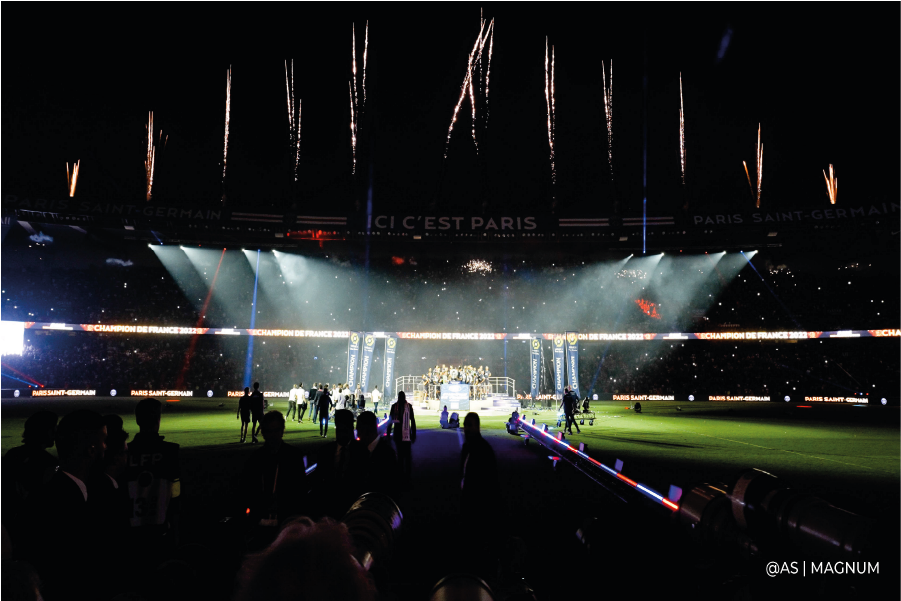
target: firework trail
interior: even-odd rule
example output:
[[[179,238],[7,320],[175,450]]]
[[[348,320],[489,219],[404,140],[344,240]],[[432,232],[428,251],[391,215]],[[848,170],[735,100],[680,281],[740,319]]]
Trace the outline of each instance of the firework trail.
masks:
[[[76,187],[80,164],[80,159],[74,163],[72,169],[70,176],[68,161],[66,165],[67,169],[67,178],[69,193],[69,197],[74,197]]]
[[[287,104],[289,127],[289,146],[294,156],[294,181],[298,182],[298,174],[300,154],[301,135],[301,120],[300,101],[295,98],[294,91],[294,78],[293,59],[291,59],[290,74],[288,68],[288,60],[285,64],[286,72],[286,84]]]
[[[759,123],[758,130],[757,152],[756,156],[757,164],[757,175],[756,198],[755,193],[754,186],[751,182],[749,172],[745,160],[743,163],[746,174],[751,191],[752,197],[756,199],[756,207],[760,208],[760,203],[762,187],[762,176],[763,172],[762,163],[763,147],[760,140],[761,138],[761,128]]]
[[[351,83],[349,83],[350,106],[351,114],[351,126],[352,139],[351,137],[352,145],[352,157],[353,159],[352,174],[355,175],[356,161],[356,152],[357,130],[354,108],[354,100],[353,87]]]
[[[685,169],[686,165],[685,154],[684,125],[684,107],[682,89],[681,72],[680,75],[679,81],[680,85],[680,152],[681,162],[682,180],[683,186],[685,183]]]
[[[825,169],[823,172],[827,187],[827,192],[831,204],[836,204],[837,192],[837,179],[834,174],[833,164],[829,164],[829,174],[827,177]]]
[[[158,143],[156,144],[153,143],[153,112],[150,110],[147,127],[147,146],[145,162],[146,186],[146,201],[150,201],[152,197],[152,190],[155,168],[155,162],[157,147],[159,142],[163,142],[165,147],[168,137],[167,135],[164,142],[160,131]]]
[[[350,89],[351,115],[352,145],[353,164],[352,171],[354,176],[356,172],[356,147],[361,118],[365,110],[366,102],[366,66],[368,54],[368,22],[367,20],[365,31],[363,56],[362,85],[363,106],[361,107],[359,100],[356,49],[355,27],[352,23],[352,77],[349,85]]]
[[[290,74],[289,75],[288,60],[285,61],[286,85],[287,107],[289,130],[289,144],[293,149],[294,141],[294,133],[295,129],[294,122],[294,106],[293,79],[293,58],[291,62]]]
[[[356,59],[355,36],[355,27],[352,23],[352,84],[353,104],[359,113],[359,108],[357,88],[357,66]]]
[[[365,108],[367,102],[366,87],[366,71],[368,48],[368,19],[366,23],[364,43],[362,83],[363,97],[363,104]]]
[[[608,142],[608,161],[610,169],[611,182],[613,178],[612,151],[612,117],[613,109],[612,105],[613,97],[613,85],[612,58],[610,64],[610,82],[608,87],[606,80],[605,68],[602,61],[602,81],[604,92],[604,102]]]
[[[472,70],[469,74],[469,89],[472,112],[472,134],[474,145],[478,155],[478,142],[476,133],[477,129],[476,102],[473,79],[477,67],[479,82],[479,96],[484,97],[487,105],[487,92],[482,92],[487,89],[487,78],[483,80],[482,71],[482,58],[485,46],[489,37],[492,33],[494,20],[491,21],[486,30],[485,25],[485,20],[482,18],[480,32],[478,42],[478,53],[475,60],[475,64]],[[484,37],[481,35],[484,31]]]
[[[485,78],[485,109],[486,113],[485,120],[485,127],[487,130],[488,120],[490,114],[488,102],[489,90],[490,68],[493,51],[494,25],[494,19],[489,23],[490,37],[487,66]]]
[[[227,72],[227,82],[225,116],[224,149],[222,166],[223,165],[222,183],[223,187],[223,195],[222,200],[225,201],[225,195],[224,190],[226,174],[227,160],[228,142],[230,118],[230,98],[232,74],[232,67],[230,66]]]
[[[444,156],[445,160],[447,157],[449,145],[454,125],[457,119],[457,116],[468,91],[470,90],[472,85],[471,81],[474,61],[477,52],[482,41],[482,36],[484,32],[484,24],[475,42],[472,50],[469,55],[466,71],[460,95],[454,109],[452,120],[449,127],[446,143]]]
[[[552,183],[552,190],[554,190],[556,185],[555,154],[554,137],[555,131],[555,109],[554,86],[554,47],[549,45],[547,37],[546,39],[545,73],[546,83],[545,92],[548,114],[547,122],[550,154],[550,159]]]

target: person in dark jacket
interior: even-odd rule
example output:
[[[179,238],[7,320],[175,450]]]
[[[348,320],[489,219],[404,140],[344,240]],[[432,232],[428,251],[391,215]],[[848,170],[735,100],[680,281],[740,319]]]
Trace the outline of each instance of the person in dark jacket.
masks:
[[[563,406],[566,422],[564,429],[566,430],[568,434],[572,435],[572,426],[575,425],[578,433],[580,433],[580,430],[575,418],[575,411],[578,404],[578,399],[569,386],[565,387],[565,393],[563,399]]]
[[[251,409],[250,405],[251,401],[250,396],[250,391],[249,387],[245,387],[243,396],[240,398],[238,407],[237,416],[241,421],[241,431],[240,442],[245,444],[248,427],[251,417]]]
[[[351,444],[354,439],[354,418],[351,410],[337,409],[334,416],[335,428],[335,440],[322,445],[318,450],[316,456],[317,467],[312,476],[318,513],[337,519],[342,517],[354,500],[348,484],[348,470],[351,454]],[[322,406],[328,406],[324,402]]]
[[[349,486],[355,498],[367,492],[380,492],[392,497],[396,492],[397,466],[397,457],[388,436],[379,436],[377,416],[373,412],[365,411],[357,419],[357,439],[350,442],[350,463],[347,470]]]
[[[44,409],[34,413],[26,420],[22,440],[22,446],[11,448],[2,458],[2,494],[4,514],[8,519],[4,520],[4,525],[14,530],[16,525],[12,516],[18,516],[25,506],[28,495],[50,480],[58,465],[57,459],[46,450],[54,445],[54,438],[57,427],[58,417],[56,413]]]
[[[253,383],[253,391],[250,396],[250,403],[252,423],[252,443],[257,443],[260,425],[266,408],[266,402],[263,394],[259,389],[260,385],[258,381]]]
[[[478,413],[470,412],[465,417],[463,423],[465,440],[460,457],[461,516],[460,527],[462,536],[469,540],[479,540],[482,544],[475,546],[466,561],[471,564],[467,568],[477,574],[488,574],[492,566],[496,570],[496,548],[495,541],[499,535],[495,513],[486,508],[497,507],[499,500],[497,459],[491,446],[480,434],[480,419]]]
[[[328,429],[329,419],[329,415],[332,405],[328,384],[325,384],[316,397],[317,415],[316,414],[320,427],[320,436],[326,439]]]
[[[411,484],[412,457],[411,448],[416,439],[416,423],[413,408],[406,400],[404,391],[399,391],[397,397],[397,401],[391,408],[387,429],[387,433],[391,436],[393,428],[394,443],[397,450],[399,469],[403,484],[407,485]]]
[[[240,476],[239,494],[241,511],[250,515],[251,522],[266,526],[275,526],[287,518],[302,514],[307,510],[306,501],[307,484],[302,451],[283,441],[286,420],[279,410],[266,412],[259,427],[264,440],[263,446],[251,454]]]
[[[28,537],[22,541],[22,557],[36,568],[42,582],[42,596],[49,601],[60,599],[93,598],[96,584],[90,575],[97,573],[99,546],[105,542],[103,535],[92,517],[88,502],[90,496],[87,484],[92,471],[102,464],[105,452],[106,429],[101,414],[81,408],[62,418],[56,431],[56,445],[61,465],[47,483],[29,495],[28,505],[24,512],[23,522],[28,530]]]
[[[135,409],[135,415],[139,430],[128,447],[128,466],[124,478],[132,504],[130,536],[137,555],[144,554],[145,558],[159,557],[178,545],[179,523],[181,498],[179,445],[166,441],[159,434],[161,420],[162,404],[154,398],[145,398],[139,402]]]

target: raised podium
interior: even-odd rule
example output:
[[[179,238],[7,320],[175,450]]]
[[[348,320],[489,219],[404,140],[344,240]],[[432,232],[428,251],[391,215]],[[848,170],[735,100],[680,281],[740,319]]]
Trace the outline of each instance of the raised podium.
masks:
[[[439,405],[446,406],[449,411],[470,411],[470,385],[459,382],[450,382],[452,383],[441,384],[440,389],[441,393]]]

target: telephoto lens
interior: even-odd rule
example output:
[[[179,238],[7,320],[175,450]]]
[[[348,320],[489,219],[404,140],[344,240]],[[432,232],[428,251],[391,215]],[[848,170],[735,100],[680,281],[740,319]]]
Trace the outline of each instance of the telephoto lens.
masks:
[[[395,502],[388,496],[381,493],[370,492],[362,495],[350,508],[341,521],[347,528],[355,546],[355,557],[365,570],[369,570],[374,562],[385,562],[390,556],[393,545],[401,527],[403,516]]]
[[[495,601],[496,598],[488,585],[482,580],[474,575],[457,573],[449,575],[441,579],[433,588],[428,601]]]

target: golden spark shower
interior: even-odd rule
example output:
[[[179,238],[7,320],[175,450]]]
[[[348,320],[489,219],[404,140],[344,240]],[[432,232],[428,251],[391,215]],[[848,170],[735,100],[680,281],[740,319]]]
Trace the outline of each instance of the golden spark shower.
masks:
[[[762,172],[763,174],[762,161],[763,147],[761,143],[761,128],[759,123],[758,130],[757,153],[757,174],[756,197],[756,207],[759,208],[760,204],[762,185]],[[751,190],[752,198],[755,198],[755,189],[751,181],[746,161],[743,161],[745,171],[749,186]]]
[[[547,123],[550,157],[552,195],[555,199],[556,187],[555,148],[554,142],[555,140],[555,109],[554,86],[554,47],[549,45],[548,37],[546,40],[545,71],[545,93],[547,108]]]
[[[67,171],[67,179],[69,194],[70,197],[74,197],[77,183],[78,173],[79,175],[80,159],[73,164],[70,175],[70,170],[68,162],[66,163]]]
[[[222,173],[222,200],[225,201],[225,187],[227,160],[228,146],[230,115],[230,100],[232,76],[232,68],[230,65],[227,71],[226,104],[225,111],[224,152],[223,150]]]
[[[604,101],[605,117],[606,121],[608,145],[608,163],[610,171],[611,182],[613,179],[612,149],[612,142],[613,90],[613,81],[612,58],[610,64],[610,81],[608,86],[606,76],[606,69],[602,60],[602,81]]]
[[[685,185],[685,171],[686,167],[685,150],[684,119],[684,106],[682,90],[682,85],[681,72],[679,76],[680,94],[680,154],[681,162],[682,184]]]
[[[298,174],[301,146],[301,116],[302,100],[296,99],[294,91],[294,77],[293,58],[290,62],[290,72],[289,70],[288,61],[285,62],[287,105],[289,129],[289,146],[293,156],[294,164],[294,181],[298,182]]]
[[[146,186],[146,201],[150,201],[152,197],[152,190],[154,179],[155,168],[157,151],[159,143],[163,142],[164,146],[168,136],[163,141],[161,129],[156,143],[154,143],[153,111],[150,111],[146,128],[146,138],[147,142],[145,164]],[[74,185],[71,192],[74,193]]]
[[[835,177],[833,165],[829,163],[829,174],[827,177],[825,169],[823,172],[827,187],[827,193],[831,204],[836,204],[837,194],[837,178]]]

